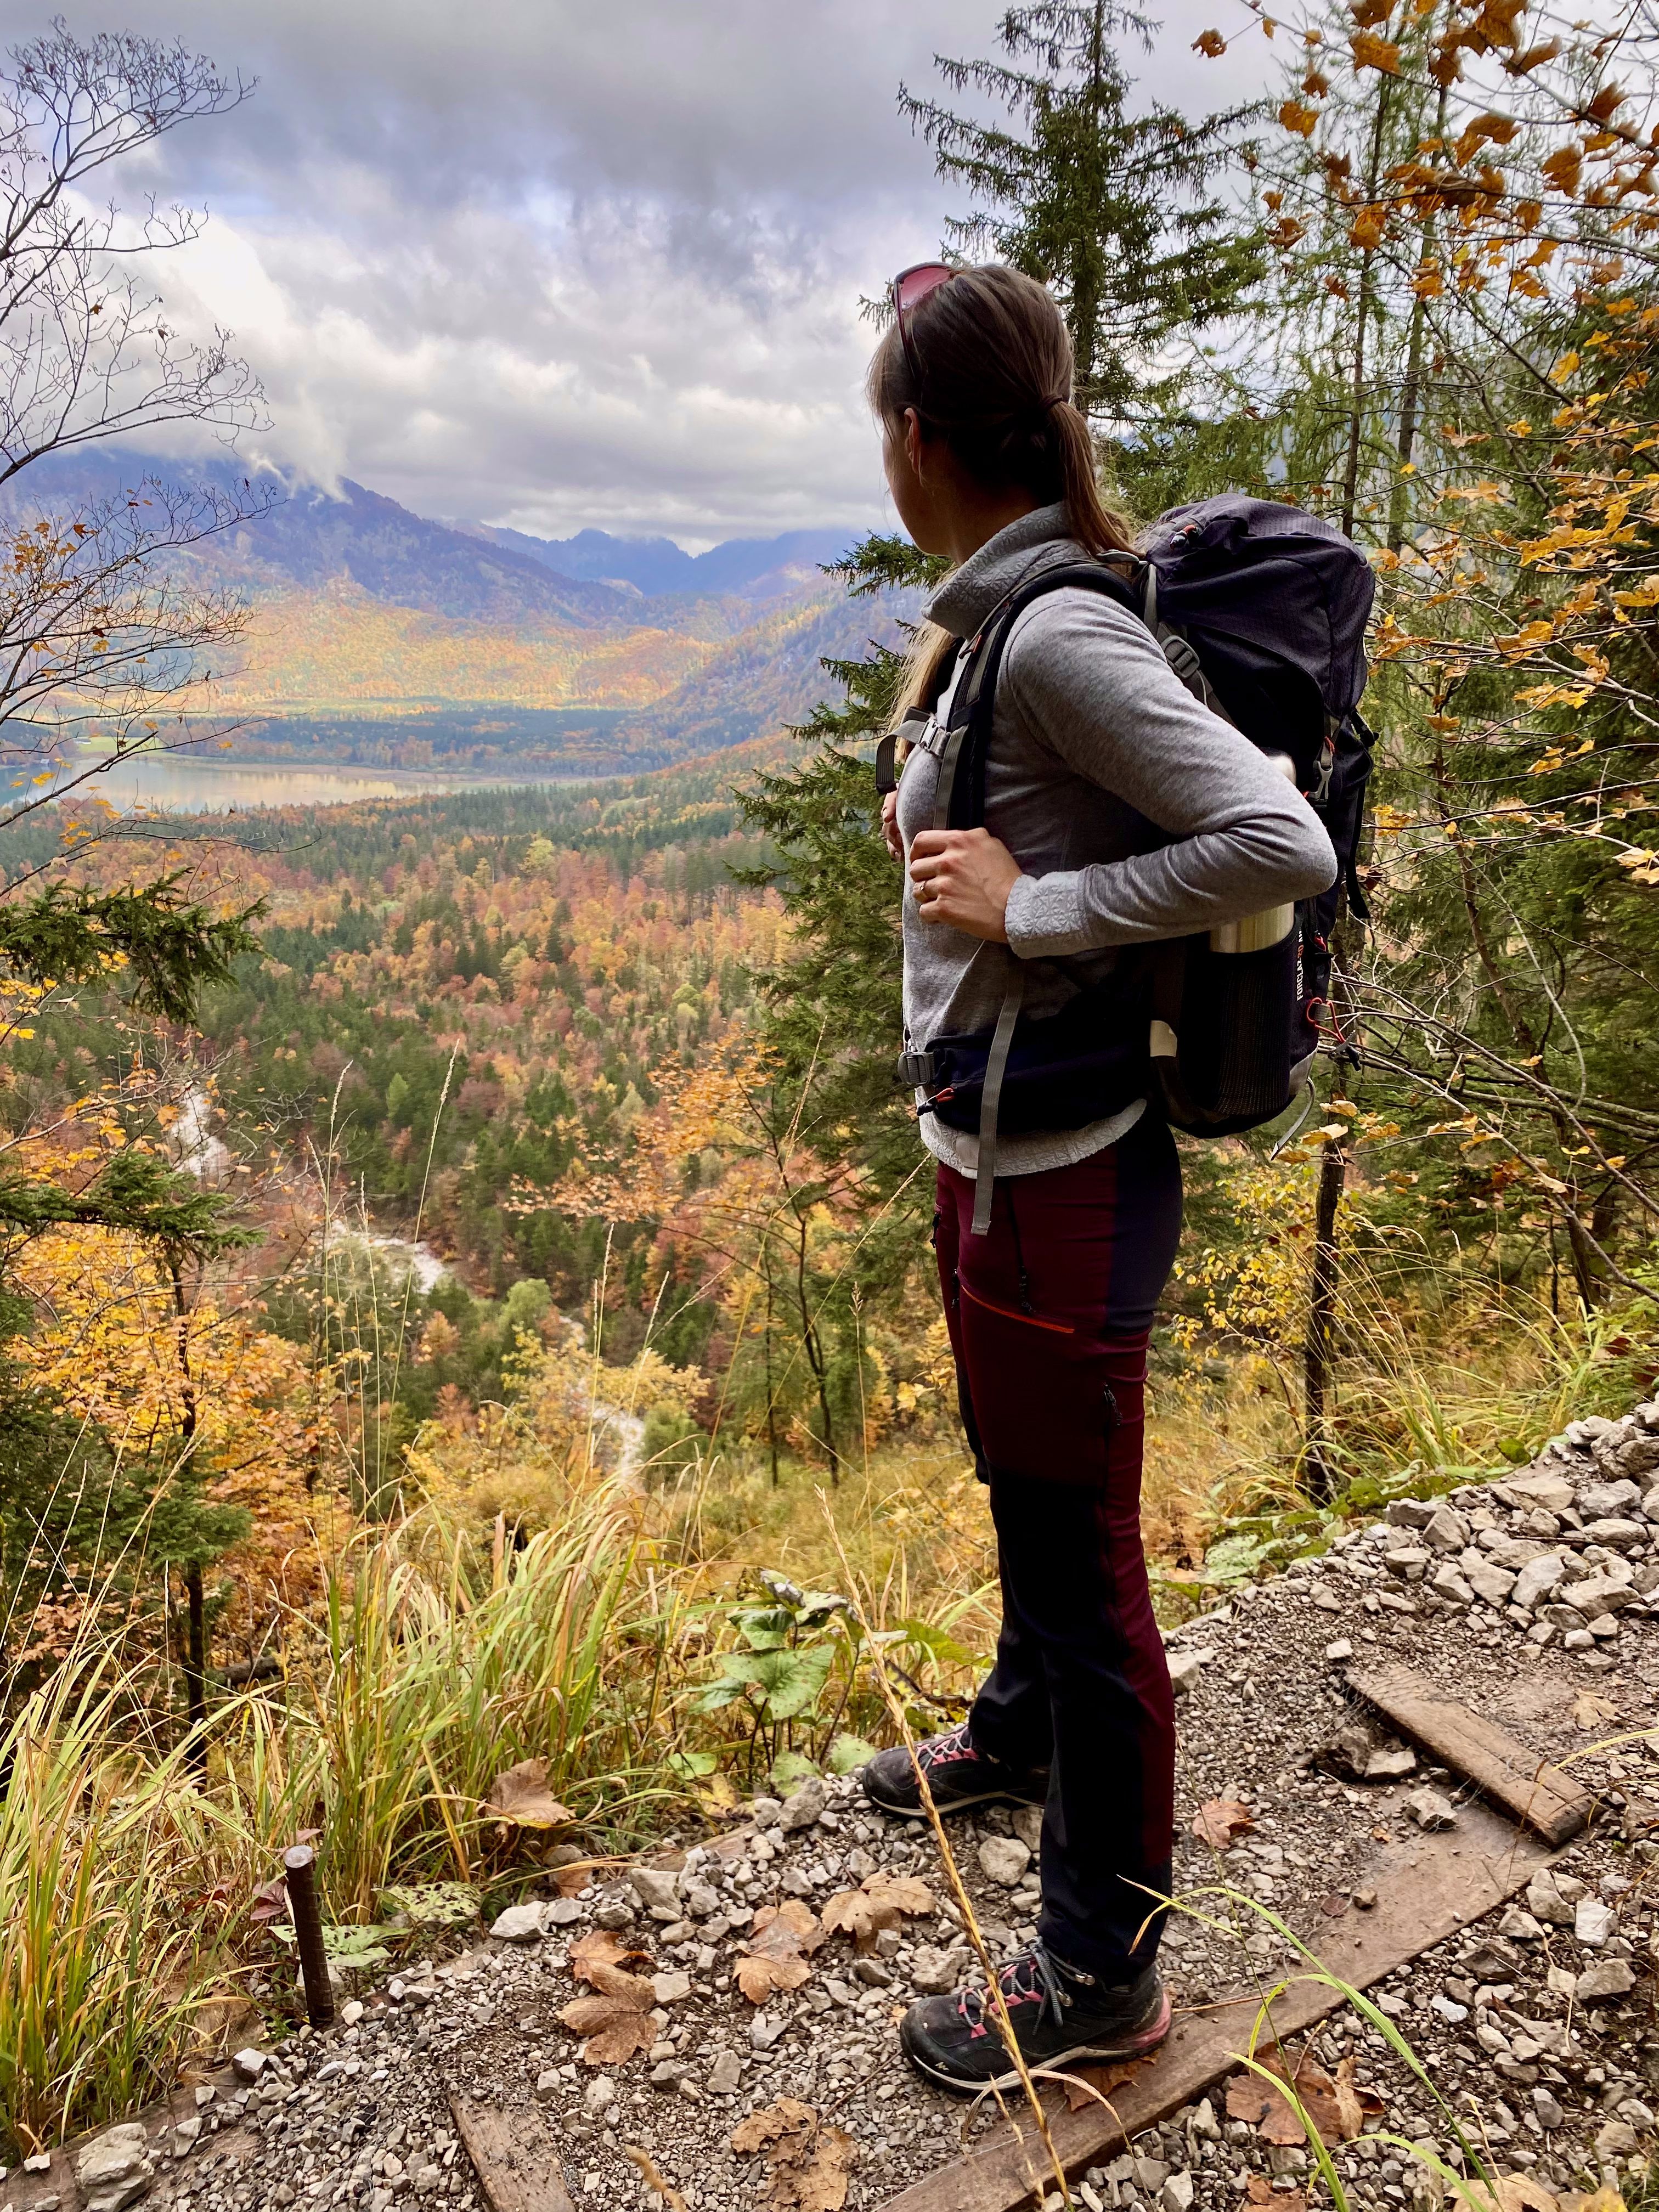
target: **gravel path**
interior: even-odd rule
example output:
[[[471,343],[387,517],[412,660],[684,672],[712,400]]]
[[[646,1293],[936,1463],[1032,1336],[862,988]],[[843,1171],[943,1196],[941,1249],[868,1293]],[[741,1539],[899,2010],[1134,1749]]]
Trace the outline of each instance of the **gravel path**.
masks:
[[[1473,2141],[1556,2191],[1640,2175],[1659,2100],[1659,2023],[1654,2017],[1653,1893],[1659,1850],[1659,1762],[1653,1741],[1607,1741],[1655,1725],[1659,1674],[1659,1403],[1617,1423],[1577,1423],[1525,1473],[1443,1498],[1396,1501],[1383,1520],[1169,1637],[1182,1735],[1178,1891],[1224,1879],[1306,1929],[1365,1906],[1373,1853],[1420,1818],[1455,1817],[1459,1778],[1414,1758],[1354,1710],[1340,1679],[1349,1658],[1405,1661],[1599,1792],[1598,1819],[1526,1897],[1389,1978],[1379,1993]],[[795,2203],[763,2159],[729,2148],[740,2122],[784,2097],[799,2099],[856,2146],[846,2204],[863,2212],[957,2156],[994,2122],[923,2086],[897,2059],[895,2022],[915,1992],[952,1985],[968,1959],[928,1835],[871,1814],[849,1780],[754,1804],[742,1826],[564,1898],[555,1892],[363,1993],[325,2037],[303,2033],[245,2068],[182,2089],[133,2152],[128,2181],[80,2192],[65,2151],[43,2172],[0,2178],[0,2212],[114,2212],[140,2197],[158,2212],[287,2212],[287,2208],[481,2206],[483,2197],[455,2133],[447,2094],[539,2105],[577,2208],[661,2207],[630,2146],[697,2212]],[[1270,2202],[1297,2212],[1306,2154],[1264,2142],[1217,2090],[1087,2177],[1083,2203],[1164,2212]],[[813,1911],[882,1875],[919,1878],[931,1891],[932,1912],[892,1911],[866,1954],[838,1932],[816,1949],[804,1984],[752,2005],[731,1978],[768,1914],[794,1902]],[[951,1832],[993,1946],[1028,1940],[1040,1896],[1035,1814],[998,1808]],[[633,1953],[621,1969],[653,1975],[646,2044],[624,2063],[588,2065],[559,2014],[589,1990],[572,1977],[571,1947],[605,1929]],[[1232,1934],[1176,1918],[1164,1955],[1177,2005],[1201,2005],[1286,1960],[1267,1924],[1241,1907]],[[1386,2110],[1368,2124],[1455,2153],[1449,2119],[1352,2009],[1316,2030],[1313,2049],[1332,2073],[1347,2053]],[[1425,2211],[1437,2200],[1425,2168],[1364,2136],[1338,2154],[1356,2202]],[[1219,1798],[1247,1807],[1253,1823],[1222,1859],[1189,1832],[1195,1808]]]

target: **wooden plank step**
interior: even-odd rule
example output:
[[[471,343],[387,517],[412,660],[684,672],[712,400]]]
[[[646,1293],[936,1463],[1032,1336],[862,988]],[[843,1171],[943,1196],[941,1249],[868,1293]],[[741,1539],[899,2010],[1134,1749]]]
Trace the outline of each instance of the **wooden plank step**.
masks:
[[[1399,1733],[1416,1741],[1558,1848],[1580,1832],[1590,1818],[1594,1800],[1589,1793],[1497,1724],[1480,1716],[1408,1667],[1393,1663],[1346,1669],[1349,1690],[1382,1713]]]
[[[1455,1828],[1381,1846],[1367,1877],[1378,1893],[1376,1907],[1298,1929],[1328,1971],[1363,1990],[1522,1891],[1551,1855],[1540,1839],[1518,1831],[1494,1810],[1477,1802],[1461,1808]],[[1048,2127],[1067,2179],[1121,2149],[1134,2136],[1195,2099],[1237,2063],[1255,2023],[1260,1996],[1246,1991],[1199,2013],[1179,2014],[1170,2037],[1153,2061],[1143,2063],[1133,2082],[1114,2094],[1112,2112],[1094,2103],[1068,2112],[1058,2089],[1053,2093]],[[1054,2182],[1039,2134],[1028,2110],[1016,2112],[985,2147],[933,2173],[890,2200],[884,2212],[1008,2212],[1040,2200]],[[1272,2008],[1273,2031],[1282,2043],[1346,2002],[1341,1993],[1311,1979],[1300,1979]]]
[[[493,2212],[575,2212],[562,2180],[557,2146],[538,2109],[526,2106],[505,2109],[449,2092],[448,2102],[460,2137]]]

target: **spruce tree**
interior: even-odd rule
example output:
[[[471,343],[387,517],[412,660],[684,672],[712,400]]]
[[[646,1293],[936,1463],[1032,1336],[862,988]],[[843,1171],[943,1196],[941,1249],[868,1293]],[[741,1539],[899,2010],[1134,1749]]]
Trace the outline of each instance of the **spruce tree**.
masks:
[[[1123,432],[1167,406],[1184,380],[1158,356],[1176,332],[1197,332],[1237,312],[1263,273],[1260,235],[1209,188],[1237,157],[1249,107],[1213,114],[1194,124],[1163,104],[1131,111],[1131,82],[1111,41],[1127,32],[1149,43],[1155,25],[1104,0],[1080,5],[1044,1],[1006,12],[999,34],[1006,61],[935,58],[947,86],[986,94],[1006,111],[1010,123],[1000,128],[900,88],[900,111],[933,148],[939,175],[969,187],[971,211],[947,224],[947,235],[965,254],[989,252],[1054,287],[1073,341],[1079,406]]]

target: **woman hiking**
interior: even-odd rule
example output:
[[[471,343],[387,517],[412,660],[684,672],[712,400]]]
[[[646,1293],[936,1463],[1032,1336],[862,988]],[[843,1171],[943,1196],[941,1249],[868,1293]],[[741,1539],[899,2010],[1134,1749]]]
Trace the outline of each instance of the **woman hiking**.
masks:
[[[1025,1014],[1039,1019],[1109,979],[1128,948],[1206,929],[1325,890],[1337,872],[1327,832],[1272,762],[1182,686],[1149,629],[1119,603],[1087,587],[1057,587],[1020,612],[1010,631],[994,693],[981,829],[932,828],[957,641],[971,638],[1012,592],[1048,567],[1131,552],[1128,529],[1102,504],[1087,423],[1072,403],[1073,359],[1065,323],[1046,289],[1007,267],[931,264],[905,272],[868,380],[895,507],[915,544],[953,564],[932,599],[905,700],[935,712],[884,808],[885,840],[903,868],[903,1006],[908,1048],[993,1028],[1018,975]],[[995,1800],[1042,1805],[1042,1906],[1036,1943],[1003,1963],[997,1976],[1020,2051],[1031,2066],[1130,2057],[1157,2046],[1170,2020],[1155,1959],[1171,1870],[1175,1743],[1172,1695],[1139,1528],[1146,1355],[1155,1307],[1175,1258],[1182,1214],[1181,1170],[1169,1125],[1146,1096],[1086,1126],[1004,1135],[996,1143],[988,1227],[973,1234],[978,1139],[921,1115],[921,1138],[938,1159],[934,1239],[964,1425],[997,1529],[1003,1616],[995,1662],[963,1725],[866,1765],[864,1790],[887,1813],[921,1816],[918,1761],[941,1814]],[[900,2033],[910,2061],[937,2084],[968,2093],[1016,2078],[988,1990],[972,1986],[912,2004]]]

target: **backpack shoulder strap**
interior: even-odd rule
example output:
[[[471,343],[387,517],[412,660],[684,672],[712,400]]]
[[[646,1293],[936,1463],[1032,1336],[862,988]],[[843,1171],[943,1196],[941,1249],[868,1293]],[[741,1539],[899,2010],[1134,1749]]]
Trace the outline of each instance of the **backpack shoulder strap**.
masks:
[[[1018,616],[1035,601],[1060,588],[1085,588],[1113,599],[1144,621],[1141,580],[1146,568],[1138,556],[1124,556],[1134,562],[1134,574],[1127,578],[1103,562],[1068,562],[1046,569],[1015,587],[993,611],[966,647],[966,661],[954,695],[943,743],[933,827],[964,830],[983,825],[985,809],[985,772],[994,715],[995,689],[1009,634]]]

